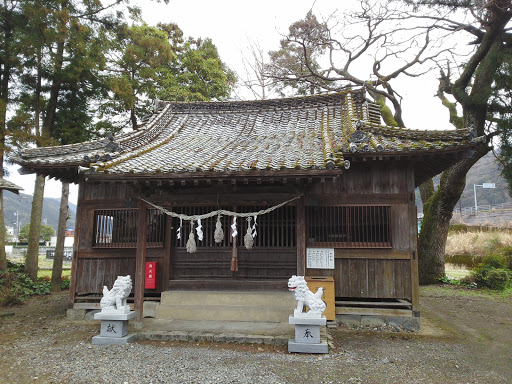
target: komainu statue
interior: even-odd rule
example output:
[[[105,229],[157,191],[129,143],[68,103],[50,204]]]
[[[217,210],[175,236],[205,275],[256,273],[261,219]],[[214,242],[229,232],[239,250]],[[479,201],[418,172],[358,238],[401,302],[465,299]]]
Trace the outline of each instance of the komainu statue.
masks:
[[[127,298],[131,291],[132,287],[132,283],[130,275],[125,276],[118,276],[111,290],[104,286],[103,291],[103,297],[100,302],[102,312],[127,313],[131,312],[130,311],[130,307],[127,303]]]
[[[318,288],[317,293],[311,293],[303,276],[297,276],[293,275],[288,282],[288,290],[294,292],[295,299],[297,300],[297,306],[294,311],[294,317],[321,318],[322,313],[326,310],[326,304],[321,299],[323,292],[323,287]],[[303,313],[303,306],[305,305],[309,307],[309,311]]]

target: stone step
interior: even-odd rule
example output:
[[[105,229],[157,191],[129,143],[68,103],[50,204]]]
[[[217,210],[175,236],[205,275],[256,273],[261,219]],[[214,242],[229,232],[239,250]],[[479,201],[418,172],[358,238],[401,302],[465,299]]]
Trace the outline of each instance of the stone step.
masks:
[[[294,327],[286,323],[250,322],[222,321],[195,321],[173,320],[145,319],[144,324],[144,330],[138,333],[138,339],[159,340],[198,341],[232,342],[251,343],[274,344],[286,344],[290,338],[294,337]]]
[[[296,306],[296,302],[292,294],[286,291],[282,292],[277,291],[209,291],[176,290],[163,292],[160,305],[156,309],[156,319],[198,321],[196,320],[212,321],[269,322],[273,323],[288,322],[288,317]]]
[[[286,308],[292,311],[296,304],[293,294],[287,291],[282,292],[274,291],[204,291],[182,290],[163,291],[161,297],[161,305],[170,305],[185,304],[209,306],[226,305],[243,305],[266,306],[279,306]]]
[[[293,306],[289,307],[266,305],[218,305],[186,304],[164,305],[160,304],[156,311],[156,319],[181,320],[186,320],[193,321],[197,320],[212,321],[228,321],[251,322],[288,322],[288,318],[293,312]]]

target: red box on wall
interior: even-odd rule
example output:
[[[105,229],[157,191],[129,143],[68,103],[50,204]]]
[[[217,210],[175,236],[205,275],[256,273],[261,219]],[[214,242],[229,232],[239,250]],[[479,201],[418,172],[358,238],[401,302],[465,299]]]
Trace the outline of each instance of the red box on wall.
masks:
[[[157,287],[158,266],[158,262],[146,262],[145,277],[145,289],[156,289]]]

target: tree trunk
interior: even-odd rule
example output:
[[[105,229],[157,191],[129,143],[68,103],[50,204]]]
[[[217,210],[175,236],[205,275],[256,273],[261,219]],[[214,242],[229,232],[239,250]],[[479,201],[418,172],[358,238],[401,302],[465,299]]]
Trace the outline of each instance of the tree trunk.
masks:
[[[64,256],[64,244],[65,240],[66,224],[68,217],[69,183],[65,182],[62,182],[62,190],[58,225],[57,236],[57,240],[53,263],[51,282],[51,292],[60,292],[61,288],[62,274],[62,267]]]
[[[31,214],[31,219],[25,270],[29,276],[33,280],[37,279],[39,244],[45,181],[45,177],[37,174],[35,186]],[[55,120],[58,98],[62,83],[61,79],[62,73],[62,68],[64,59],[65,35],[66,22],[62,20],[59,26],[61,34],[60,38],[57,44],[53,74],[53,78],[50,90],[50,95],[47,102],[46,112],[43,118],[41,135],[43,140],[40,144],[47,145],[44,140],[52,136]],[[62,10],[68,5],[66,0],[62,5]],[[38,121],[36,127],[40,124]],[[40,98],[40,95],[35,96]]]
[[[472,158],[461,161],[442,173],[440,187],[424,205],[424,216],[421,230],[418,240],[418,263],[420,284],[430,284],[438,282],[440,278],[445,275],[445,249],[449,226],[453,211],[463,191],[466,184],[466,175],[470,168],[483,156],[490,150],[487,146],[483,145],[477,149]]]
[[[0,177],[4,177],[4,168],[3,164],[4,158],[5,144],[7,108],[9,101],[9,90],[12,68],[12,61],[10,45],[12,41],[13,29],[15,24],[11,19],[13,14],[7,11],[7,4],[3,1],[3,8],[1,11],[1,15],[4,20],[3,25],[1,42],[2,46],[3,57],[0,57],[0,145]],[[3,203],[3,191],[0,190],[0,270],[7,269],[7,260],[5,250],[5,229]]]
[[[5,249],[5,230],[2,230],[0,235],[0,270],[6,270],[7,268],[7,259]],[[3,190],[0,190],[0,228],[3,229],[5,226],[4,220],[3,199]]]
[[[31,213],[30,228],[26,258],[25,263],[25,271],[30,278],[34,281],[37,279],[38,265],[39,244],[41,223],[44,191],[45,181],[45,177],[37,174],[35,183],[33,199]]]
[[[2,97],[0,100],[0,177],[3,177],[4,169],[3,164],[4,158],[4,154],[6,123],[6,114],[7,96],[4,96],[4,92],[8,92],[5,88],[3,83],[1,88]],[[0,190],[0,270],[7,270],[7,258],[5,250],[5,224],[4,219],[3,196],[3,190]],[[2,77],[6,75],[3,73]]]

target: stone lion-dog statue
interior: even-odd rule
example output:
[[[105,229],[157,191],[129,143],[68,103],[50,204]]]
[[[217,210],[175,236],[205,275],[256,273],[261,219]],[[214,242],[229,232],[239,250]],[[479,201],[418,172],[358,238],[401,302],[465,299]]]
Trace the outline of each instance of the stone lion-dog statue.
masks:
[[[130,275],[125,276],[118,276],[116,280],[113,285],[112,289],[110,291],[105,285],[103,288],[103,296],[100,302],[102,312],[129,313],[130,311],[130,307],[127,303],[127,298],[131,291],[132,287],[132,283]]]
[[[293,292],[294,296],[297,301],[297,306],[294,311],[294,316],[297,317],[320,318],[326,307],[326,303],[321,300],[323,293],[323,287],[318,288],[317,293],[312,293],[309,289],[306,281],[303,276],[299,276],[293,275],[288,281],[288,287],[289,291]],[[309,308],[309,312],[303,312],[304,304]]]

